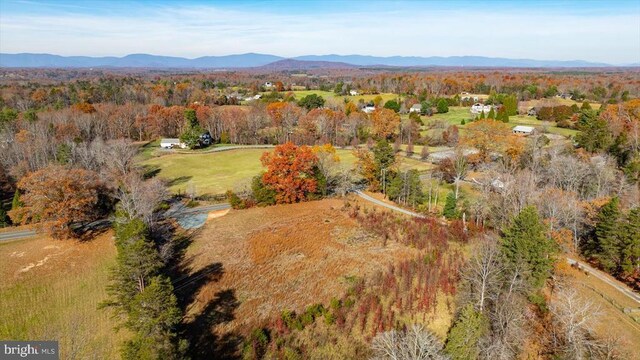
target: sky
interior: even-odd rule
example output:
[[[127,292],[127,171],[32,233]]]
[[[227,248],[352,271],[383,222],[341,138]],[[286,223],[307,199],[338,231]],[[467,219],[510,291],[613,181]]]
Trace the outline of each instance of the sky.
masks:
[[[303,55],[352,54],[383,56],[462,56],[466,55],[547,60],[583,60],[613,64],[640,63],[640,0],[624,1],[506,1],[377,1],[373,0],[285,1],[252,1],[246,0],[224,1],[140,1],[0,0],[0,53],[47,53],[60,55],[117,56],[138,53],[194,58],[202,56],[259,53],[291,57]]]

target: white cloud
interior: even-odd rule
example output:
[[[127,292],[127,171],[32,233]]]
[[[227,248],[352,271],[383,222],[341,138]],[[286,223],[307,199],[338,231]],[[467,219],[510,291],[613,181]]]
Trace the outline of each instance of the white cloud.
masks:
[[[418,2],[411,5],[390,12],[372,9],[314,14],[288,14],[283,12],[259,10],[248,7],[242,11],[209,6],[149,6],[131,9],[131,13],[91,14],[65,11],[52,14],[6,14],[0,17],[0,51],[9,53],[26,52],[44,52],[64,55],[119,56],[131,53],[146,53],[190,57],[256,52],[287,56],[336,53],[341,54],[440,56],[473,55],[562,60],[581,59],[614,63],[640,62],[640,14],[569,14],[511,9],[421,9]]]

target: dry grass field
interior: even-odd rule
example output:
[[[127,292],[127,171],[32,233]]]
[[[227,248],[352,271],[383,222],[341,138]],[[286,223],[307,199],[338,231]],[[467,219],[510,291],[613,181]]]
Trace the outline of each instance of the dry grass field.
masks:
[[[113,333],[114,322],[109,311],[98,309],[98,304],[106,298],[106,285],[110,266],[115,262],[115,247],[111,239],[112,234],[108,232],[91,241],[81,242],[70,240],[54,240],[43,236],[0,244],[0,328],[0,339],[27,340],[44,340],[55,339],[60,341],[61,359],[111,359],[119,357],[118,345],[125,335],[124,331],[117,334]]]
[[[382,246],[382,241],[372,236],[342,211],[343,201],[332,199],[313,202],[229,212],[226,216],[212,219],[201,229],[187,253],[187,259],[191,259],[192,273],[196,273],[202,269],[220,267],[221,277],[202,286],[189,308],[189,315],[194,323],[205,312],[211,312],[211,303],[222,302],[223,295],[227,296],[226,303],[232,302],[237,304],[229,321],[217,324],[215,331],[220,334],[247,331],[266,322],[286,309],[299,311],[314,303],[328,303],[332,297],[340,297],[355,278],[365,277],[395,261],[416,254],[417,250],[393,243]]]

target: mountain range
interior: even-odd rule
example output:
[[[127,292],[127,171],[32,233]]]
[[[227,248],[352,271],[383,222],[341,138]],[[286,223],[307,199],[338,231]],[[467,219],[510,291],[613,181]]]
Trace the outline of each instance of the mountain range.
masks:
[[[266,67],[275,70],[295,70],[319,68],[340,68],[387,66],[396,67],[427,67],[431,66],[452,67],[607,67],[616,65],[578,60],[567,61],[547,60],[516,59],[476,56],[427,57],[409,56],[398,56],[384,57],[360,55],[309,55],[287,58],[273,55],[252,53],[221,56],[207,56],[191,59],[179,57],[162,56],[146,54],[132,54],[121,57],[63,56],[48,54],[20,53],[16,54],[0,53],[0,67],[41,68],[82,68],[103,67],[126,68],[177,68],[222,69]],[[637,66],[637,64],[630,64],[627,66]]]

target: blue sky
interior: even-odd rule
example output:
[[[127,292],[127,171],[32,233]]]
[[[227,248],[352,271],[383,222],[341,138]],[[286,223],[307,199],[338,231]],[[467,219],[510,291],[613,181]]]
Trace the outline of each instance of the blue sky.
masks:
[[[468,55],[555,60],[572,60],[579,59],[619,64],[640,62],[640,1],[414,1],[264,1],[237,0],[233,1],[88,1],[0,0],[0,52],[10,53],[29,52],[65,55],[120,56],[132,53],[145,53],[193,58],[208,55],[222,55],[252,52],[289,56],[316,54],[356,54],[386,56],[445,56]]]

